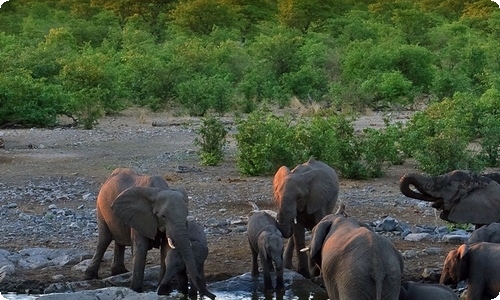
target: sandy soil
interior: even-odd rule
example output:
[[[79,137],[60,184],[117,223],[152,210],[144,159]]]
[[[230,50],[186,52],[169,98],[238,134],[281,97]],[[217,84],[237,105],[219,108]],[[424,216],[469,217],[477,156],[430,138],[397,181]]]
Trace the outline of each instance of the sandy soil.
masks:
[[[206,265],[207,281],[221,280],[250,271],[251,256],[244,230],[244,222],[251,210],[248,200],[254,202],[262,209],[275,209],[272,199],[272,177],[246,177],[239,174],[235,162],[235,143],[231,140],[223,164],[215,167],[200,166],[193,141],[196,136],[195,130],[201,121],[194,118],[174,117],[167,113],[153,113],[139,109],[131,109],[119,115],[102,118],[94,130],[85,130],[68,128],[42,129],[0,129],[0,134],[5,143],[5,149],[0,149],[0,183],[10,187],[23,186],[32,180],[45,181],[56,181],[62,178],[84,178],[89,192],[96,196],[100,186],[115,167],[131,167],[146,174],[161,174],[173,185],[183,185],[191,196],[190,209],[191,215],[209,228],[208,233],[210,253]],[[406,173],[418,171],[410,161],[403,165],[390,167],[385,177],[363,181],[341,179],[341,189],[339,202],[346,203],[349,214],[365,222],[370,222],[391,216],[412,226],[421,225],[447,225],[433,214],[431,209],[417,204],[401,195],[398,186],[399,178]],[[405,279],[419,280],[424,268],[440,268],[447,252],[456,247],[436,240],[426,240],[419,242],[406,242],[396,235],[390,238],[400,251],[415,250],[420,254],[405,259]],[[93,250],[96,243],[95,236],[76,236],[70,239],[47,231],[47,239],[12,239],[4,243],[0,248],[12,251],[35,246],[60,248],[75,247]],[[43,287],[56,280],[52,278],[55,273],[65,275],[65,281],[81,280],[84,274],[73,272],[69,269],[51,271],[17,272],[13,279],[19,288]],[[362,118],[355,124],[359,127],[381,127],[383,123],[380,115],[374,114]],[[42,214],[46,207],[27,200],[18,202],[18,209]],[[55,202],[59,207],[77,207],[83,204],[88,205],[88,201],[62,199]],[[150,265],[158,265],[158,250],[151,250],[147,260]],[[438,247],[437,252],[421,255],[423,249]],[[111,272],[105,264],[100,270],[104,277]],[[2,205],[8,203],[10,199],[0,199]],[[153,121],[166,126],[152,126]],[[397,118],[403,120],[408,114],[403,114]],[[212,225],[221,221],[227,225]],[[227,124],[231,124],[231,119],[227,118]]]

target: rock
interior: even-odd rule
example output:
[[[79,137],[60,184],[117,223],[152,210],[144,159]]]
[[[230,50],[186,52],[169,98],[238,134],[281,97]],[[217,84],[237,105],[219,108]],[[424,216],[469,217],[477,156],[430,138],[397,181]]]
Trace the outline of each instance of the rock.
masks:
[[[424,253],[431,255],[437,255],[443,252],[443,248],[437,247],[428,247],[423,250]]]
[[[94,290],[86,290],[73,293],[70,294],[71,296],[67,293],[56,293],[52,294],[42,295],[36,298],[42,300],[65,300],[69,298],[73,300],[93,300],[97,299],[102,300],[149,300],[166,299],[164,300],[177,299],[172,297],[167,297],[167,296],[159,298],[155,292],[143,293],[138,293],[128,288],[124,287],[110,287]]]
[[[421,276],[422,276],[422,279],[425,280],[433,282],[439,282],[439,281],[441,275],[441,271],[440,269],[430,268],[424,268],[424,269]]]
[[[460,245],[467,242],[469,237],[467,236],[469,235],[461,235],[451,234],[447,234],[442,237],[442,241],[451,244]]]
[[[144,274],[143,286],[147,289],[156,289],[158,286],[158,280],[160,272],[160,266],[157,266],[145,269]],[[109,277],[102,280],[107,286],[129,286],[132,274],[132,272],[128,272],[118,275]]]
[[[431,235],[428,233],[411,233],[405,236],[404,240],[409,241],[413,241],[415,242],[420,241],[429,237]]]
[[[384,231],[389,232],[387,231],[392,231],[396,230],[399,224],[399,222],[395,219],[391,217],[385,217],[380,223],[376,224],[375,230],[378,231]]]

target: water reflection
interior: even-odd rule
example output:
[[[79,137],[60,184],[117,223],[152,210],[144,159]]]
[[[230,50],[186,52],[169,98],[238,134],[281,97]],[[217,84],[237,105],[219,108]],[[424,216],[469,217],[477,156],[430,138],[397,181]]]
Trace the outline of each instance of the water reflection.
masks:
[[[286,271],[284,275],[284,280],[286,289],[283,293],[267,292],[263,292],[263,286],[262,275],[256,283],[252,278],[249,272],[242,275],[228,279],[229,280],[213,283],[208,288],[216,295],[218,300],[327,300],[328,296],[324,290],[315,284],[296,273],[291,271]]]
[[[254,281],[249,273],[234,277],[227,280],[213,283],[208,285],[208,288],[217,296],[216,300],[328,300],[325,290],[295,272],[286,270],[284,273],[285,292],[264,292],[264,285],[261,275],[258,281]],[[89,290],[72,293],[60,294],[31,295],[1,294],[0,300],[36,300],[85,299],[116,300],[121,299],[133,300],[135,299],[146,300],[173,299],[180,299],[178,295],[173,294],[168,297],[157,296],[155,292],[138,294],[129,289],[121,287],[112,287],[104,289]]]

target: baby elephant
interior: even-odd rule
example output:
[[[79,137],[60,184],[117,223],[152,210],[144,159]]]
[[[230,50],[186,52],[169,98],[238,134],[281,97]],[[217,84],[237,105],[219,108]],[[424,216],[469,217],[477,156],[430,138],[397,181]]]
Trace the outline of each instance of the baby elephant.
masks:
[[[165,261],[166,271],[160,283],[157,293],[160,295],[167,295],[173,290],[172,281],[175,275],[178,282],[178,288],[179,292],[185,295],[188,295],[188,279],[186,267],[179,249],[172,245],[170,238],[169,243],[170,248],[167,252]],[[193,221],[187,221],[187,226],[188,236],[195,259],[195,263],[202,280],[205,280],[204,273],[204,264],[208,254],[207,238],[206,237],[203,226]],[[196,298],[198,290],[190,281],[189,298]]]
[[[468,243],[471,244],[479,242],[483,242],[500,243],[500,223],[492,223],[487,226],[484,226],[477,229],[473,231],[469,239]]]
[[[401,285],[399,300],[459,300],[458,296],[454,293],[452,289],[444,285],[440,284],[431,284],[421,283],[410,281],[404,281]]]
[[[248,221],[247,232],[249,242],[252,253],[252,269],[251,273],[253,278],[257,278],[259,273],[257,257],[259,256],[264,274],[264,287],[266,291],[272,291],[273,287],[270,273],[273,266],[273,260],[275,264],[276,276],[276,291],[284,291],[283,272],[283,253],[284,247],[283,238],[281,232],[279,231],[277,221],[267,213],[260,211],[254,213]]]
[[[494,243],[480,242],[472,245],[462,244],[457,250],[453,250],[449,252],[445,260],[442,273],[440,279],[440,284],[455,284],[467,278],[468,288],[466,300],[475,300],[492,299],[498,296],[500,292],[500,244]]]

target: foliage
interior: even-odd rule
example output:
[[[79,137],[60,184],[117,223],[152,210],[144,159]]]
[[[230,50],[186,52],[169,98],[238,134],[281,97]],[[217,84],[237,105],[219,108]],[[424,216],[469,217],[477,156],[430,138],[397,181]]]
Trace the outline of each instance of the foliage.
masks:
[[[379,130],[366,130],[363,135],[356,134],[352,125],[353,117],[348,115],[334,113],[326,111],[310,116],[305,116],[294,119],[287,117],[279,117],[260,111],[255,111],[249,115],[248,119],[238,121],[238,132],[236,138],[238,149],[238,167],[243,174],[254,175],[273,174],[282,164],[291,167],[306,161],[310,156],[325,162],[334,168],[345,178],[362,179],[382,176],[384,172],[384,167],[394,161],[400,164],[402,157],[397,140],[401,134],[400,125],[389,125],[385,131]]]
[[[63,112],[62,106],[64,97],[64,94],[60,86],[54,85],[47,85],[43,80],[33,79],[27,72],[19,71],[12,71],[0,73],[0,124],[20,124],[26,126],[52,126],[56,125],[57,116]]]
[[[291,165],[297,161],[297,147],[293,144],[294,133],[291,129],[291,117],[279,117],[267,112],[260,110],[256,110],[248,115],[247,119],[241,119],[237,120],[237,132],[235,136],[237,143],[238,152],[237,161],[237,166],[241,174],[252,175],[266,175],[273,174],[281,165]]]
[[[220,116],[235,110],[249,113],[266,104],[284,108],[295,98],[305,105],[332,109],[303,117],[275,116],[259,110],[240,123],[238,167],[246,174],[270,174],[281,165],[293,166],[313,156],[327,161],[346,177],[363,178],[381,175],[388,163],[402,163],[406,157],[413,157],[422,169],[437,172],[459,167],[475,169],[499,164],[500,57],[497,52],[500,41],[500,13],[491,1],[372,0],[308,1],[218,0],[170,1],[156,0],[86,0],[45,1],[22,0],[4,2],[0,14],[0,124],[19,124],[25,126],[55,126],[58,115],[68,115],[86,128],[92,128],[102,115],[118,112],[129,105],[147,106],[154,110],[163,110],[175,105],[192,115],[203,116],[215,113]],[[353,116],[338,111],[384,110],[419,107],[422,98],[427,107],[405,125],[387,124],[384,130],[355,131],[352,124]]]
[[[194,144],[199,147],[199,153],[201,164],[209,166],[216,166],[223,160],[224,154],[223,150],[225,145],[227,144],[227,130],[221,120],[214,117],[207,117],[202,119],[202,124],[197,131],[198,137],[194,140]]]

